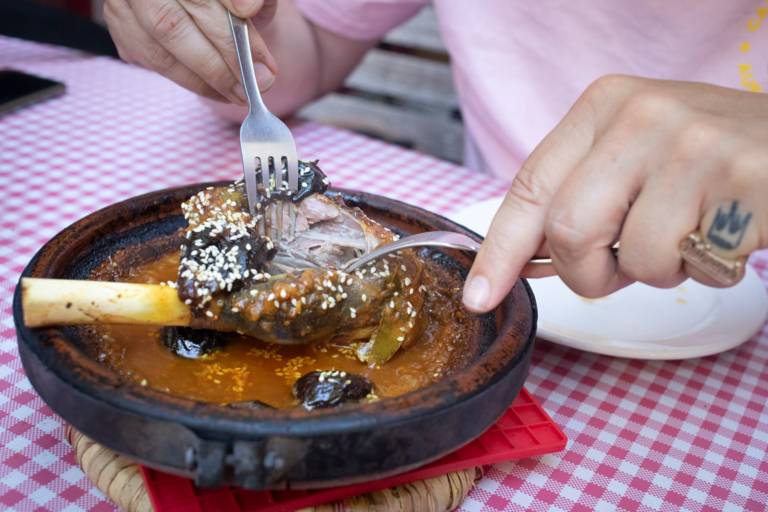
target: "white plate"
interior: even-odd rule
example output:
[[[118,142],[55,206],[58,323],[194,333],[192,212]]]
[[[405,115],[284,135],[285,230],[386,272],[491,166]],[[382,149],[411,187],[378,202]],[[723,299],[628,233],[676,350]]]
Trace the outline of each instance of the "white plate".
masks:
[[[637,283],[602,299],[586,299],[575,294],[557,277],[528,280],[534,292],[539,309],[538,336],[563,345],[606,355],[643,359],[680,359],[705,356],[728,350],[750,339],[764,324],[768,311],[768,292],[753,269],[748,267],[745,277],[737,286],[725,289],[708,288],[690,279],[674,289],[660,289]],[[452,219],[482,235],[486,234],[491,221],[501,202],[501,198],[495,198],[477,204],[451,215]]]

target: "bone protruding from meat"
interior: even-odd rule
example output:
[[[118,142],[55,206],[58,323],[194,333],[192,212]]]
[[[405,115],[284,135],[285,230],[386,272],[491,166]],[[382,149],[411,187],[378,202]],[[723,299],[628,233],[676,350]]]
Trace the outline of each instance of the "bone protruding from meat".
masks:
[[[25,324],[29,327],[37,327],[55,325],[100,324],[134,324],[184,326],[189,325],[192,316],[189,307],[180,300],[176,288],[154,284],[144,284],[78,280],[23,278],[21,282],[22,290],[22,303]]]

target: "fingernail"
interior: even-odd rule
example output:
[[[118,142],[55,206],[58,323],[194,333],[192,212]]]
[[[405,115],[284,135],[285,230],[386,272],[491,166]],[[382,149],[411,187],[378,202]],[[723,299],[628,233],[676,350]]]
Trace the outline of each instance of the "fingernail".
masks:
[[[271,86],[275,79],[275,77],[271,70],[264,64],[260,62],[256,62],[254,65],[255,73],[257,81],[260,91],[266,91]]]
[[[261,0],[233,0],[233,6],[237,14],[243,17],[250,16],[255,14],[254,12],[257,8],[262,2]]]
[[[238,83],[233,86],[232,91],[235,96],[241,100],[239,101],[243,104],[247,103],[247,98],[243,87],[242,84]]]
[[[470,309],[479,311],[484,310],[488,302],[490,295],[490,284],[487,278],[481,275],[476,275],[469,280],[465,285],[463,293],[463,303]]]

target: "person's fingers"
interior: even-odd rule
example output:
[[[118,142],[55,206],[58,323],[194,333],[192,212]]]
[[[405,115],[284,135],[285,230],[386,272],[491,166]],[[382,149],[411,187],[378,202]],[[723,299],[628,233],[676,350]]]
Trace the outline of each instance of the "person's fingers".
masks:
[[[209,2],[212,3],[216,3],[231,12],[238,17],[246,19],[255,16],[260,12],[264,5],[264,0],[218,0],[218,2]]]
[[[266,42],[249,19],[248,24],[250,46],[254,63],[254,68],[260,91],[265,92],[271,87],[275,80],[277,72],[277,64],[276,60],[268,48]]]
[[[197,0],[178,0],[191,17],[201,32],[215,48],[233,75],[240,81],[240,71],[236,56],[236,52],[231,32],[227,18],[226,6],[214,1],[201,2]],[[264,41],[248,20],[249,30],[249,39],[257,82],[261,91],[267,91],[275,79],[276,64]],[[244,96],[239,103],[245,103]],[[257,7],[261,6],[261,2],[257,2]]]
[[[186,10],[175,0],[128,0],[139,23],[159,44],[185,66],[192,70],[221,95],[234,102],[242,103],[246,100],[238,76],[233,74],[224,60],[213,45],[200,30]],[[226,17],[220,21],[226,27]],[[164,70],[157,69],[161,73],[166,74]]]
[[[615,131],[599,141],[563,183],[554,198],[545,223],[545,234],[555,269],[562,280],[577,294],[587,297],[597,297],[604,296],[632,282],[619,268],[617,259],[611,248],[620,235],[625,217],[645,177],[642,158],[645,153],[648,141],[638,140],[631,146],[626,145],[626,137],[620,132]]]
[[[623,273],[633,281],[637,281],[661,288],[668,288],[678,285],[687,278],[679,250],[679,243],[685,235],[695,229],[699,222],[701,197],[697,186],[691,189],[669,188],[665,182],[651,179],[639,194],[625,220],[620,239],[619,260],[619,267]]]
[[[220,0],[221,4],[228,10],[239,17],[251,20],[256,28],[260,28],[271,22],[277,10],[277,0]]]
[[[601,131],[636,85],[636,81],[626,77],[613,76],[600,79],[590,86],[556,127],[537,147],[519,171],[501,207],[495,216],[486,238],[476,258],[465,285],[463,299],[466,308],[476,312],[486,312],[496,306],[511,288],[527,262],[543,242],[544,223],[552,198],[565,178],[589,151],[594,141],[595,134]]]
[[[657,172],[651,172],[626,219],[620,239],[619,264],[623,272],[634,280],[658,287],[673,287],[687,278],[679,248],[680,241],[689,233],[697,229],[701,220],[702,207],[708,185],[717,182],[717,171],[721,166],[721,162],[714,153],[728,143],[722,137],[715,141],[710,137],[702,138],[700,133],[693,133],[684,127],[674,135],[667,150],[654,152],[667,155],[647,164],[653,166]]]
[[[105,4],[104,15],[109,27],[110,33],[115,41],[121,58],[127,62],[135,63],[152,70],[158,71],[164,76],[185,88],[200,95],[219,101],[226,99],[210,86],[195,73],[180,62],[152,38],[139,23],[132,10],[126,0],[112,0]]]
[[[572,113],[575,119],[562,120],[560,129],[556,129],[544,139],[518,173],[494,218],[465,284],[463,299],[465,305],[470,311],[485,312],[497,305],[515,282],[522,268],[543,242],[543,229],[545,216],[551,200],[565,176],[583,157],[591,146],[594,129],[592,118],[588,112],[578,111]]]

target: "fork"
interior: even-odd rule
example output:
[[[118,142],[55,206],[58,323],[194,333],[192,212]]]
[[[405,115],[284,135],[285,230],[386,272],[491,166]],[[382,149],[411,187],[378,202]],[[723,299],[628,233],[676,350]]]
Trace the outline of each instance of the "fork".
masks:
[[[440,231],[430,231],[422,233],[406,236],[395,241],[387,243],[368,253],[347,262],[343,268],[344,272],[353,272],[366,264],[387,254],[408,248],[427,246],[452,248],[475,252],[479,252],[481,243],[467,236],[456,232]],[[527,265],[552,265],[552,259],[548,257],[535,257],[528,260]],[[617,242],[610,248],[614,255],[618,255],[619,243]]]
[[[240,133],[240,143],[248,204],[251,215],[256,218],[263,199],[264,212],[259,219],[260,235],[269,235],[278,242],[284,234],[284,211],[286,204],[291,202],[290,196],[298,191],[299,181],[298,158],[294,139],[288,127],[282,121],[269,111],[263,101],[256,81],[246,21],[228,12],[229,23],[235,45],[242,82],[249,105],[249,111],[241,126]],[[295,208],[290,204],[289,236],[293,236],[295,228]],[[259,193],[257,185],[257,173],[261,177],[263,196]],[[287,180],[283,175],[287,169]]]

